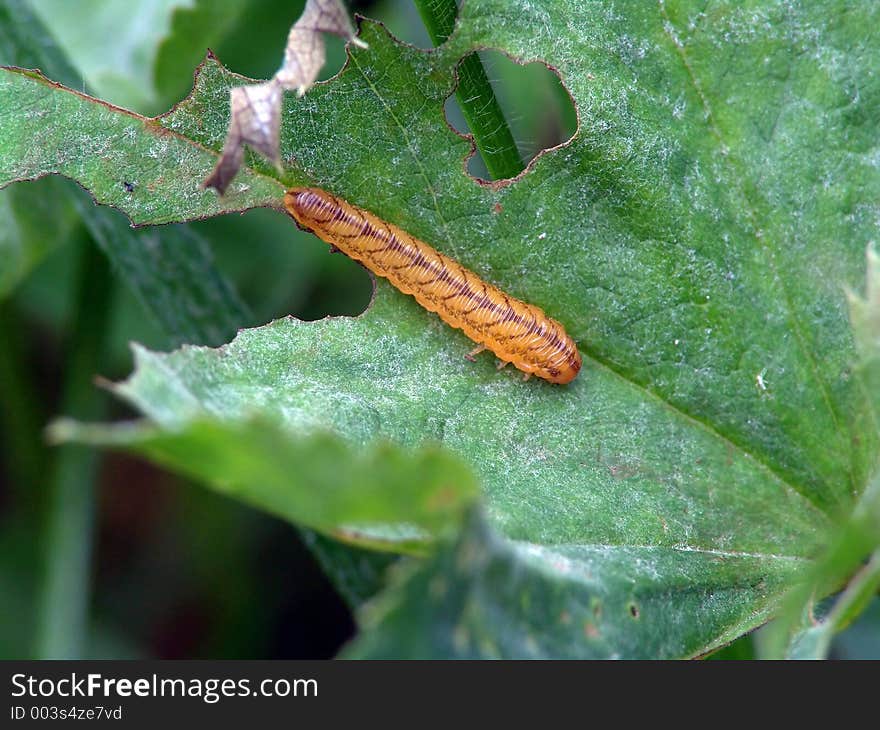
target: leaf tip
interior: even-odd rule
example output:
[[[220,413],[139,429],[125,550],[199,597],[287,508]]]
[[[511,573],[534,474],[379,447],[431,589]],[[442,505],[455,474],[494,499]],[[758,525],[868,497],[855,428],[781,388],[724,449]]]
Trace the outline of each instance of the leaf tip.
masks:
[[[47,425],[44,431],[44,435],[46,440],[50,445],[57,446],[70,441],[73,439],[73,435],[76,429],[76,422],[69,418],[62,417],[54,420]]]

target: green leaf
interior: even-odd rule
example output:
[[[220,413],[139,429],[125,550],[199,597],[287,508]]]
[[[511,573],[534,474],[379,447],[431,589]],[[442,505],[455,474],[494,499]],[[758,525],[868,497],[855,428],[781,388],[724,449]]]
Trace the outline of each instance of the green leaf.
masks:
[[[423,311],[382,286],[369,312],[358,319],[336,318],[310,324],[288,319],[242,333],[222,350],[189,347],[168,355],[138,351],[136,375],[114,389],[180,443],[177,468],[193,475],[184,459],[201,464],[201,452],[177,432],[206,416],[237,424],[256,412],[301,431],[328,427],[357,445],[390,440],[415,448],[426,440],[439,441],[473,463],[482,479],[495,527],[518,541],[517,554],[529,554],[545,567],[524,577],[549,572],[558,592],[571,587],[570,572],[588,571],[598,558],[617,566],[636,561],[643,572],[643,590],[670,598],[687,582],[698,584],[694,623],[685,635],[674,634],[662,648],[678,647],[674,655],[699,655],[710,648],[705,636],[722,643],[749,628],[775,607],[783,577],[792,575],[810,549],[805,541],[821,535],[825,522],[820,512],[761,467],[655,400],[642,402],[629,384],[602,370],[566,389],[498,375],[490,362],[467,363],[463,336],[459,353],[443,354],[449,334],[438,322],[426,330]],[[227,445],[241,459],[275,460],[282,475],[293,471],[281,449],[255,452],[238,436]],[[641,594],[631,575],[606,589],[612,595],[626,585],[627,596]],[[209,450],[206,458],[218,471],[205,481],[215,485],[228,467]],[[658,609],[644,613],[651,632],[670,618]],[[700,600],[713,606],[712,620],[698,621]],[[602,650],[630,654],[636,644]],[[585,477],[593,484],[594,495],[582,489]],[[592,651],[579,640],[571,651]],[[728,489],[716,488],[722,473]],[[624,456],[639,451],[638,460]]]
[[[85,426],[65,421],[55,422],[50,435],[57,441],[76,441],[123,447],[213,486],[219,491],[288,520],[356,544],[402,552],[420,551],[425,543],[451,525],[457,525],[461,511],[476,495],[476,485],[468,469],[444,451],[427,445],[410,452],[390,443],[373,444],[367,449],[352,451],[347,443],[334,434],[318,433],[293,439],[278,423],[262,420],[221,421],[195,418],[177,428],[163,429],[145,425]]]
[[[0,119],[3,144],[0,148],[0,184],[56,173],[73,178],[89,190],[97,202],[119,208],[137,224],[153,224],[184,220],[265,205],[276,200],[283,189],[278,182],[253,173],[241,174],[226,197],[220,200],[213,192],[200,190],[199,183],[209,172],[214,159],[211,153],[154,121],[99,102],[50,82],[37,72],[3,68],[0,77],[0,96],[5,100]],[[71,121],[68,125],[46,124],[46,115]]]
[[[56,242],[57,235],[51,227],[61,221],[72,202],[92,234],[148,311],[152,312],[172,343],[219,343],[229,338],[236,329],[249,320],[247,309],[215,266],[206,242],[193,232],[169,226],[156,230],[132,231],[122,216],[102,208],[96,208],[81,195],[58,192],[58,182],[46,180],[36,184],[36,190],[51,191],[49,195],[28,192],[29,186],[11,188],[0,195],[19,199],[29,197],[32,205],[16,207],[15,215],[19,217],[51,207],[52,214],[34,220],[33,235],[13,244],[28,259],[23,262],[4,246],[4,272],[11,271],[6,283],[10,288],[38,258],[43,248]],[[71,66],[26,4],[18,0],[0,0],[0,61],[42,69],[54,79],[76,87],[81,86],[81,74]],[[328,572],[347,596],[367,595],[379,585],[379,566],[387,562],[382,555],[353,556],[349,558],[351,569],[341,564]],[[244,6],[248,4],[211,2],[211,10],[233,18],[230,5]],[[157,58],[157,75],[168,50],[163,46]],[[269,3],[260,3],[259,13],[273,14]],[[341,546],[334,550],[335,557],[346,556],[346,550]],[[131,195],[140,192],[134,179],[123,181],[132,183]],[[18,230],[9,225],[6,236],[18,235]],[[180,46],[174,46],[175,35],[168,42],[178,51]],[[187,69],[186,84],[191,83],[191,73]],[[205,28],[203,16],[199,26]],[[31,243],[34,247],[21,249]]]
[[[880,55],[871,37],[880,9],[871,2],[638,3],[616,7],[562,1],[542,4],[488,0],[464,4],[457,31],[432,54],[397,43],[373,22],[360,25],[370,49],[353,51],[343,74],[300,99],[286,98],[282,136],[283,174],[254,159],[220,201],[198,190],[226,134],[228,87],[243,82],[209,59],[190,98],[155,122],[125,115],[26,74],[7,72],[0,83],[0,110],[13,98],[70,117],[77,149],[102,150],[99,156],[71,160],[44,119],[6,127],[14,141],[0,165],[21,178],[54,170],[77,176],[100,200],[117,205],[139,222],[180,220],[258,205],[277,206],[284,185],[315,183],[394,222],[561,321],[578,342],[586,362],[579,378],[565,389],[496,372],[489,357],[467,363],[468,341],[380,281],[373,306],[359,319],[330,319],[309,324],[287,320],[243,333],[223,350],[186,349],[143,359],[123,394],[171,438],[196,419],[237,424],[258,414],[300,436],[327,429],[355,447],[370,449],[389,441],[413,450],[438,441],[473,467],[483,487],[488,535],[466,531],[461,542],[483,548],[439,553],[390,590],[363,641],[365,655],[696,656],[722,645],[775,613],[785,593],[831,541],[836,521],[848,515],[874,473],[880,437],[859,377],[844,293],[862,279],[864,246],[876,232],[880,179],[877,157]],[[559,70],[578,108],[580,129],[571,143],[537,158],[523,177],[507,186],[477,186],[462,169],[470,145],[448,129],[441,112],[459,59],[477,48],[497,48],[522,61],[541,60]],[[106,182],[115,169],[141,173],[142,192],[129,200]],[[584,624],[594,594],[610,607],[597,639]],[[41,142],[38,162],[24,170],[35,135]],[[456,644],[459,608],[465,615],[467,642]],[[443,595],[430,592],[434,580],[451,582]]]
[[[794,658],[824,658],[830,649],[833,636],[854,619],[880,587],[880,469],[860,495],[851,512],[832,533],[828,548],[816,563],[810,566],[803,582],[790,592],[781,618],[770,628],[766,654],[773,657],[786,656]],[[870,244],[867,249],[867,271],[864,297],[852,292],[848,293],[851,323],[857,348],[857,356],[853,369],[853,380],[861,387],[868,410],[863,425],[866,429],[877,428],[880,405],[880,258]],[[845,583],[855,574],[824,618],[817,621],[813,616],[817,597],[821,597]]]
[[[362,635],[345,651],[349,658],[549,658],[628,658],[687,657],[700,654],[707,634],[721,643],[731,640],[768,615],[765,607],[757,617],[749,611],[752,606],[764,604],[763,596],[783,589],[796,566],[790,561],[745,555],[725,557],[653,546],[543,546],[502,541],[475,516],[458,543],[438,552],[427,565],[398,565],[395,586],[361,610]]]
[[[855,374],[863,390],[864,396],[870,407],[869,413],[876,429],[880,412],[880,256],[876,253],[873,242],[866,248],[866,273],[865,293],[863,297],[853,292],[848,292],[850,316],[857,349],[858,358],[856,362]]]
[[[29,197],[31,201],[15,200],[15,210],[8,220],[16,222],[0,235],[0,253],[8,254],[0,268],[0,281],[9,289],[47,249],[64,237],[64,222],[74,209],[98,245],[102,248],[148,311],[152,312],[173,343],[190,342],[218,344],[226,340],[247,318],[246,309],[224,277],[216,270],[206,243],[192,232],[170,226],[160,231],[132,231],[121,216],[102,208],[95,208],[81,192],[55,182],[0,193],[6,200]],[[87,156],[92,147],[77,147],[77,141],[65,136],[76,124],[58,124],[48,96],[32,105],[26,95],[18,97],[13,87],[6,87],[11,97],[0,108],[0,187],[22,177],[34,179],[50,172],[68,172],[77,182],[86,183],[79,165],[70,155],[70,150]],[[17,0],[0,0],[0,60],[41,68],[58,78],[75,82],[78,75],[25,4]],[[127,197],[139,196],[139,176],[120,176],[115,172],[103,182],[110,188]],[[39,147],[48,140],[33,138],[41,129],[54,139],[55,152],[72,164],[40,169],[41,160],[52,159],[52,152]],[[65,91],[65,100],[84,98]],[[102,147],[108,143],[106,139],[92,142]]]

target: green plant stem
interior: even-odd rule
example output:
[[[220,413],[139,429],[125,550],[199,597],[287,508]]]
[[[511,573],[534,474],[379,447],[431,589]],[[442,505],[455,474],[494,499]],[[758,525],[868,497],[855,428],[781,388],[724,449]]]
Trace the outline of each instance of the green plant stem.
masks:
[[[517,176],[524,168],[516,144],[480,59],[476,53],[472,53],[462,60],[458,67],[459,82],[456,91],[457,99],[490,175],[494,179],[504,179]],[[446,41],[454,30],[458,10],[456,0],[414,0],[433,44],[439,45]]]
[[[87,630],[95,504],[95,484],[99,458],[94,450],[78,446],[64,446],[58,449],[50,485],[51,491],[46,524],[46,571],[42,590],[36,652],[39,658],[65,659],[82,658]],[[98,367],[111,307],[112,283],[108,261],[90,242],[83,251],[71,341],[69,345],[61,412],[82,419],[101,418],[105,400],[103,394],[94,387],[93,378]]]

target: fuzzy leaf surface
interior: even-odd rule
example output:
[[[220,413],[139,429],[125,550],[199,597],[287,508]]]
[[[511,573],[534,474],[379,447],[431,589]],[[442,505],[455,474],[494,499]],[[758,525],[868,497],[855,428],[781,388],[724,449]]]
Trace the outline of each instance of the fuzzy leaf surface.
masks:
[[[317,184],[399,225],[562,322],[580,345],[586,363],[580,377],[566,389],[496,373],[490,358],[466,362],[468,341],[380,281],[372,307],[360,318],[303,323],[285,319],[243,334],[220,352],[192,348],[143,360],[122,393],[161,428],[180,429],[197,416],[236,421],[258,413],[302,432],[325,429],[358,447],[388,440],[413,449],[438,442],[470,464],[483,486],[489,549],[509,568],[480,572],[491,561],[455,562],[453,603],[414,587],[450,573],[445,551],[383,597],[391,607],[416,599],[422,612],[382,610],[373,631],[391,627],[394,651],[421,654],[553,655],[560,645],[576,656],[691,656],[705,653],[765,619],[802,566],[819,554],[836,519],[847,514],[875,470],[878,434],[870,403],[852,372],[855,357],[844,292],[864,279],[864,246],[876,233],[880,180],[876,123],[880,109],[880,54],[871,31],[880,19],[874,2],[637,3],[515,2],[466,2],[455,35],[435,53],[398,44],[373,22],[360,25],[368,50],[355,49],[344,72],[299,100],[287,97],[282,132],[283,174],[253,159],[221,201],[198,189],[226,134],[228,88],[242,81],[209,59],[190,98],[156,121],[137,119],[20,72],[4,73],[0,99],[19,99],[18,113],[50,109],[85,125],[72,131],[91,156],[68,156],[44,120],[10,132],[14,140],[43,135],[18,177],[62,171],[144,224],[186,219],[280,202],[280,190],[291,184]],[[559,70],[579,110],[580,127],[571,143],[541,156],[519,180],[502,187],[476,185],[462,169],[470,145],[449,129],[441,113],[459,58],[481,47],[497,48],[523,61],[542,60]],[[612,607],[590,631],[567,610],[544,615],[522,602],[577,595],[579,580],[590,582]],[[448,632],[423,633],[438,617],[474,605],[487,638],[452,652]],[[661,597],[637,606],[646,639],[632,644],[621,626],[634,594]],[[108,180],[115,169],[139,174],[141,194],[123,197]],[[500,640],[524,621],[537,648]],[[20,163],[25,144],[0,155],[0,172]],[[508,596],[510,575],[528,583]],[[695,600],[680,600],[688,586],[700,586]],[[377,638],[372,654],[387,653]]]

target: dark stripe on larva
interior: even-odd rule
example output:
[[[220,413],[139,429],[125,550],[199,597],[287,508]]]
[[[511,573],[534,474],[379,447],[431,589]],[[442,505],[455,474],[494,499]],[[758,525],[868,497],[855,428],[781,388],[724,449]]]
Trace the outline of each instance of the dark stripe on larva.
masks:
[[[548,317],[538,308],[516,299],[481,280],[472,272],[395,226],[322,190],[313,188],[295,188],[286,193],[285,206],[298,223],[349,256],[362,262],[376,274],[385,277],[398,288],[413,295],[419,303],[438,314],[447,323],[462,330],[477,343],[491,350],[501,360],[512,363],[521,370],[555,383],[568,383],[577,375],[582,363],[577,347],[558,322]]]

